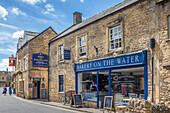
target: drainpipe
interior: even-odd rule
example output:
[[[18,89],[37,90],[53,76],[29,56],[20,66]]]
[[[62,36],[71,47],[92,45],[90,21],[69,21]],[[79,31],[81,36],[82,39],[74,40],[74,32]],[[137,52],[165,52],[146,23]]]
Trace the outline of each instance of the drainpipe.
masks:
[[[150,47],[152,51],[152,102],[154,102],[153,96],[154,86],[154,68],[153,70],[154,66],[154,53],[153,49],[155,48],[155,40],[156,39],[152,38],[150,40]]]
[[[49,100],[49,67],[50,69],[49,63],[50,59],[49,61],[50,57],[50,42],[48,45],[48,102]]]

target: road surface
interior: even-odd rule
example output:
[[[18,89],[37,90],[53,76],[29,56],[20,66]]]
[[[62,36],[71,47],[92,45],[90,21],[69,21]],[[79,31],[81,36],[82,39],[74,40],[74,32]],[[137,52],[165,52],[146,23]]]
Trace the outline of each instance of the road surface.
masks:
[[[4,88],[0,87],[0,113],[79,113],[81,112],[73,111],[69,110],[55,107],[44,105],[37,103],[32,102],[27,100],[25,100],[11,96],[10,97],[8,93],[7,96],[3,96],[2,91],[2,89]]]

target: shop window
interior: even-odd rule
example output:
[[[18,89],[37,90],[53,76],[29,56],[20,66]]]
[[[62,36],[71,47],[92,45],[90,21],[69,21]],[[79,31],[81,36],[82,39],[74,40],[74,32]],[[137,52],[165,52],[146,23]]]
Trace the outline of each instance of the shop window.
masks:
[[[80,57],[85,56],[86,56],[86,37],[85,36],[80,38],[79,39],[79,55]]]
[[[59,92],[63,92],[64,90],[64,81],[63,77],[65,77],[63,75],[59,75]]]
[[[24,90],[24,81],[20,81],[19,83],[20,87],[19,88],[22,93]]]
[[[170,40],[170,16],[168,16],[168,30],[169,36],[168,36]]]
[[[90,99],[97,100],[97,76],[96,74],[98,73],[94,72],[90,72],[92,73],[79,73],[78,76],[78,93],[81,94],[82,94],[84,100],[85,99]]]
[[[112,50],[117,49],[122,47],[122,42],[121,29],[121,25],[116,25],[118,26],[111,27],[109,30],[109,44],[110,50]]]
[[[130,98],[130,97],[141,98],[143,99],[144,97],[144,73],[143,68],[135,68],[137,69],[121,70],[115,70],[111,72],[111,92],[114,97],[115,95],[115,101],[118,102],[123,102],[123,99]]]
[[[64,59],[64,54],[63,45],[60,45],[59,48],[59,61],[65,60]]]

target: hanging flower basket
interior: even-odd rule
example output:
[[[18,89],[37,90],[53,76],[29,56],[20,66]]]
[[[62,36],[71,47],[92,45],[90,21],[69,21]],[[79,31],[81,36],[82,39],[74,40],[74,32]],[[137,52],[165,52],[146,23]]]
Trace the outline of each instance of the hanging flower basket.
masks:
[[[15,77],[18,75],[21,75],[23,73],[19,70],[17,71],[16,71],[10,76]]]

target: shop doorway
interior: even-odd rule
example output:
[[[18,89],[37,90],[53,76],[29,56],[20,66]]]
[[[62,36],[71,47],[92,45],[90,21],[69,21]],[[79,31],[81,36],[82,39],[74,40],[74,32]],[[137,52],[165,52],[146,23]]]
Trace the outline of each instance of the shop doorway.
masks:
[[[34,84],[33,89],[33,98],[38,99],[36,98],[40,98],[40,81],[33,81]]]
[[[109,72],[107,71],[101,71],[103,72],[98,72],[98,95],[99,101],[98,99],[99,103],[99,108],[103,108],[104,101],[104,97],[107,96],[108,96],[109,84],[108,85],[109,81],[109,76],[108,78]]]

